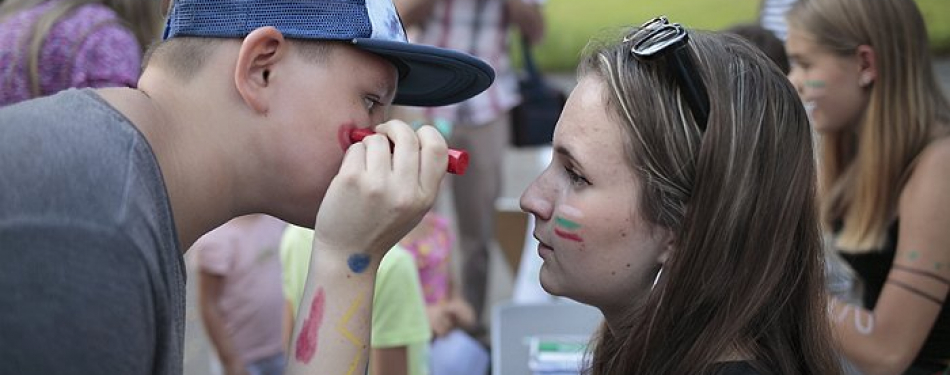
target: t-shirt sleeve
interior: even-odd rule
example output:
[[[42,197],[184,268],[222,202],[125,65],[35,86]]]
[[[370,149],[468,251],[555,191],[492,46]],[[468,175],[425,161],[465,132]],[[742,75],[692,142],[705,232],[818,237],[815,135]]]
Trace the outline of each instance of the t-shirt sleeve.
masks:
[[[374,304],[372,314],[372,328],[371,347],[376,348],[403,346],[430,341],[431,331],[428,322],[417,269],[412,256],[403,248],[396,246],[385,255],[380,265],[375,286]]]
[[[106,229],[80,225],[0,226],[0,291],[0,374],[152,374],[159,335],[165,335],[164,330],[157,327],[156,308],[163,303],[153,286],[162,282],[156,271],[133,241],[120,233]]]
[[[226,275],[233,267],[235,259],[234,253],[236,250],[227,237],[225,232],[220,229],[216,229],[199,238],[192,247],[192,250],[197,252],[197,256],[199,269],[203,272],[221,276]]]
[[[282,266],[283,290],[284,298],[291,301],[292,307],[296,313],[305,285],[311,256],[313,239],[313,230],[292,225],[288,225],[283,233],[280,245],[280,254]]]
[[[71,80],[73,87],[136,87],[140,71],[142,51],[135,37],[131,32],[117,22],[103,26],[91,31],[75,54]]]

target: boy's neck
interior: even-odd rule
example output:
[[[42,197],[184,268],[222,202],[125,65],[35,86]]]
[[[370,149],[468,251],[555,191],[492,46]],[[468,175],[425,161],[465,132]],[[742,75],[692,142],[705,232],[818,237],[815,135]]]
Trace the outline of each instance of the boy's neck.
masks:
[[[237,215],[238,209],[230,204],[238,201],[234,181],[236,174],[235,169],[221,149],[215,149],[223,142],[209,142],[208,138],[216,121],[198,126],[199,122],[179,114],[196,113],[193,109],[175,107],[175,101],[167,101],[161,90],[114,88],[97,90],[98,94],[107,102],[127,117],[146,139],[158,162],[170,202],[180,247],[184,252],[202,235]]]

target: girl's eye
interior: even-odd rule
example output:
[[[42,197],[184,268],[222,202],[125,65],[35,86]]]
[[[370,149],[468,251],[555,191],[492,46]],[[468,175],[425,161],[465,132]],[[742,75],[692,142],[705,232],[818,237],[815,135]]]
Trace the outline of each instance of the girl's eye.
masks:
[[[572,185],[578,186],[585,185],[591,185],[591,183],[584,177],[579,174],[570,167],[565,167],[565,170]]]

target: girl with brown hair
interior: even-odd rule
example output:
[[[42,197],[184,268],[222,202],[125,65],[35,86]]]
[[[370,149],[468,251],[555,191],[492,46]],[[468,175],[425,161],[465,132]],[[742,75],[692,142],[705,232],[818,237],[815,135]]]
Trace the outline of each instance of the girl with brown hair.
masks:
[[[554,160],[521,197],[521,207],[537,219],[535,234],[543,261],[540,279],[547,292],[596,306],[606,319],[593,343],[590,374],[840,374],[829,332],[823,277],[823,257],[815,197],[817,184],[811,133],[805,111],[794,90],[780,70],[752,46],[732,35],[691,32],[660,17],[608,44],[590,49],[579,68],[579,81],[567,103],[554,135]]]
[[[863,304],[855,305],[831,300],[832,320],[843,354],[866,374],[928,374],[944,371],[950,361],[950,310],[946,301],[950,283],[950,169],[950,107],[934,76],[924,20],[913,0],[802,0],[790,10],[787,50],[793,63],[790,78],[809,107],[815,129],[820,133],[821,218],[836,250],[849,262],[864,283]]]

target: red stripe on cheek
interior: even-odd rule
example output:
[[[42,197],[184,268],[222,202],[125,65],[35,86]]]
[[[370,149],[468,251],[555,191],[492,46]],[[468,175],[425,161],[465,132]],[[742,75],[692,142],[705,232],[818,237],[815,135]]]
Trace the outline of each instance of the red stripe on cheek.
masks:
[[[583,242],[582,238],[576,234],[565,231],[559,228],[555,228],[554,231],[555,235],[565,239],[577,242]]]
[[[303,326],[296,341],[296,359],[304,363],[309,363],[317,351],[318,337],[319,331],[322,325],[324,310],[325,295],[322,286],[316,293],[312,302],[309,315],[304,321]]]

